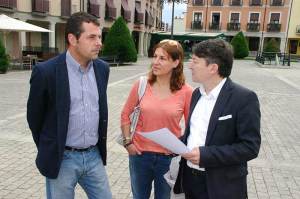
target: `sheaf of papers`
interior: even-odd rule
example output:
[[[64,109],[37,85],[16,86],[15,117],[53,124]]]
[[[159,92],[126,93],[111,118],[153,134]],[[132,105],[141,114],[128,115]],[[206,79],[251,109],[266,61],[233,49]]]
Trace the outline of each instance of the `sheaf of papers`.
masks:
[[[189,150],[186,145],[179,140],[168,128],[163,128],[161,129],[149,132],[138,132],[138,134],[139,134],[146,138],[151,140],[165,148],[176,154],[183,154],[189,152]]]

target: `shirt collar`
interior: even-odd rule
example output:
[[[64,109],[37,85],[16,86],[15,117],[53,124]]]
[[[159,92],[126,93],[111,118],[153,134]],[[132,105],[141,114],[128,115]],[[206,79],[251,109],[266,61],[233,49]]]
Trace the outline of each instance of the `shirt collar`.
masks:
[[[203,85],[201,84],[199,88],[199,90],[202,96],[208,99],[216,100],[221,90],[227,79],[228,78],[223,78],[225,79],[222,79],[216,87],[212,89],[210,93],[207,96],[207,93],[206,93]]]
[[[88,72],[93,65],[93,61],[92,60],[88,63],[87,68],[87,70],[84,70],[84,69],[74,58],[70,53],[68,50],[66,53],[66,62],[70,67],[71,68],[75,71],[77,72],[78,71],[83,72],[81,73]]]

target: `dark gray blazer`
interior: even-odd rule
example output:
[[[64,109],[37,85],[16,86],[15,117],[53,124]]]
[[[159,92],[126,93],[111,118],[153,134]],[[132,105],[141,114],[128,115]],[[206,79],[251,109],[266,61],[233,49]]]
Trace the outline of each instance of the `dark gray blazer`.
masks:
[[[248,161],[258,156],[261,141],[260,130],[260,113],[259,102],[257,96],[254,92],[247,89],[233,82],[228,78],[221,90],[211,115],[205,145],[206,146],[200,147],[200,167],[204,167],[206,171],[206,176],[209,199],[216,199],[224,198],[233,199],[245,199],[247,196],[247,186],[246,182],[247,170],[247,161]],[[201,95],[198,88],[193,93],[191,101],[190,112],[187,127],[184,134],[183,141],[187,144],[187,139],[190,133],[190,117]],[[177,180],[174,189],[175,194],[183,192],[182,185],[182,179],[184,175],[183,168],[187,162],[183,159],[180,164],[180,168]],[[232,117],[225,120],[219,120],[219,117],[230,115]]]
[[[33,138],[38,150],[36,161],[36,164],[41,174],[50,178],[57,178],[62,159],[65,146],[68,127],[70,104],[70,93],[67,68],[66,63],[66,52],[60,55],[37,65],[33,69],[30,81],[30,90],[27,105],[27,120],[32,133]],[[93,61],[93,64],[99,95],[99,127],[98,131],[99,135],[99,139],[97,145],[99,149],[104,165],[106,164],[106,158],[107,154],[106,149],[107,125],[108,115],[107,100],[107,96],[106,92],[109,75],[109,69],[108,64],[98,59]]]

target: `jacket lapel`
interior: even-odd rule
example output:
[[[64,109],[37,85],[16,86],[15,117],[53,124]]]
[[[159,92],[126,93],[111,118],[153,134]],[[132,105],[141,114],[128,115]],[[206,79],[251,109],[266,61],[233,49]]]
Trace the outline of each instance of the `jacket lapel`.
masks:
[[[191,116],[196,105],[198,101],[201,96],[201,94],[199,90],[199,88],[196,88],[192,96],[191,101],[189,113],[187,123],[184,136],[182,140],[186,143],[187,143],[187,139],[190,133],[190,122]]]
[[[214,107],[211,115],[206,138],[205,145],[208,145],[210,141],[211,137],[212,138],[215,131],[216,125],[218,121],[218,119],[221,115],[231,95],[232,81],[228,78],[225,83],[220,92]]]
[[[101,116],[102,117],[101,111],[105,108],[102,107],[101,99],[102,99],[105,97],[101,95],[105,94],[104,93],[103,88],[102,77],[106,76],[105,75],[101,75],[101,69],[99,66],[98,68],[95,62],[97,61],[93,61],[93,67],[95,75],[95,77],[97,84],[98,93],[99,99],[98,98],[99,112],[99,124],[100,126],[100,121],[102,120]],[[100,129],[99,127],[99,129],[99,136],[101,132]]]
[[[70,92],[68,74],[66,62],[66,53],[63,53],[58,59],[56,69],[56,99],[57,121],[57,129],[59,140],[59,144],[65,144],[66,136],[68,128],[69,117],[70,105]]]

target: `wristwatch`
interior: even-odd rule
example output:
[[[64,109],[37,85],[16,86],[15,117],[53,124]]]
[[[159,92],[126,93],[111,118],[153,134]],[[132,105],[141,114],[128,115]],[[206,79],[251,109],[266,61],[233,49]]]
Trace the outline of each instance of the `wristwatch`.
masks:
[[[123,140],[123,145],[125,148],[133,143],[132,142],[132,141],[130,137],[124,137]]]

